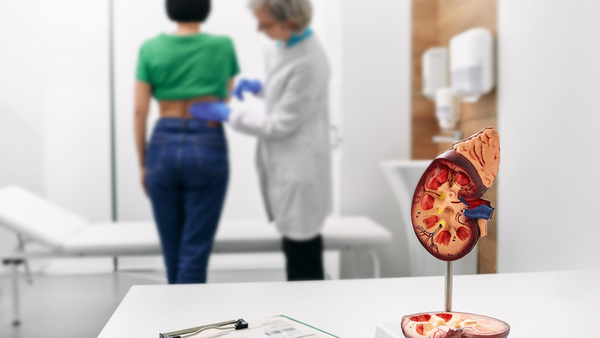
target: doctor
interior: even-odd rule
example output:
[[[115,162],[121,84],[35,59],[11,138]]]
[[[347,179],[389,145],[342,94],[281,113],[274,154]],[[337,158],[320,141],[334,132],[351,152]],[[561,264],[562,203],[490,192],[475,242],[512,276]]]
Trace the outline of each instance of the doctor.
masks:
[[[250,6],[258,21],[258,29],[277,42],[266,54],[267,77],[264,86],[258,81],[240,80],[233,94],[243,101],[243,92],[250,92],[265,99],[267,113],[244,110],[232,110],[226,104],[215,102],[194,104],[189,111],[194,117],[207,120],[228,122],[233,129],[259,138],[256,159],[263,198],[270,220],[275,222],[279,231],[283,236],[283,249],[286,259],[287,280],[324,280],[323,259],[323,245],[320,233],[325,219],[331,208],[331,157],[329,140],[328,91],[330,71],[325,53],[318,39],[308,26],[312,16],[311,0],[250,0]]]

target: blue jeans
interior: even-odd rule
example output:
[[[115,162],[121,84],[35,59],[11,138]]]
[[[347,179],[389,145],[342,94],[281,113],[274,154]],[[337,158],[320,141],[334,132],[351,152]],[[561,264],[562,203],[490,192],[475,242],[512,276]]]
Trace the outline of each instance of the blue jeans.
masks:
[[[227,144],[222,127],[209,126],[206,121],[171,118],[163,118],[157,122],[147,149],[146,160],[146,183],[159,233],[166,266],[169,284],[196,283],[205,283],[208,260],[225,199],[229,175],[229,168]]]

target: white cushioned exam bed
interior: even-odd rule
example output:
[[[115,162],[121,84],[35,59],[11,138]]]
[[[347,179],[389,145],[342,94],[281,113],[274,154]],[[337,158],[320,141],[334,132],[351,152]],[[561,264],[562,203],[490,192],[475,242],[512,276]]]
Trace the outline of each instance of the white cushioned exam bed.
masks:
[[[19,238],[20,245],[15,252],[0,253],[0,257],[5,265],[10,266],[13,279],[15,315],[14,325],[18,325],[18,290],[17,267],[27,259],[38,258],[80,256],[103,256],[116,257],[121,256],[160,255],[161,251],[158,235],[153,222],[123,222],[93,223],[86,219],[17,186],[0,188],[0,225],[14,232]],[[379,263],[377,257],[370,249],[392,242],[392,235],[388,230],[365,217],[332,217],[327,220],[322,233],[326,250],[348,250],[356,253],[360,250],[365,250],[373,259],[375,276],[379,277]],[[213,247],[213,252],[220,253],[265,252],[281,250],[281,238],[274,226],[265,222],[249,221],[224,221],[220,223]],[[26,252],[23,243],[36,243],[47,248],[49,252]]]

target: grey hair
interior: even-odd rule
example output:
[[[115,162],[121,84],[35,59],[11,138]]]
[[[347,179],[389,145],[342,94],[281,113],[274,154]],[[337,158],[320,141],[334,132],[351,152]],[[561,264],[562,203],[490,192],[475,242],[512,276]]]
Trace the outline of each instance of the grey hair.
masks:
[[[265,7],[278,22],[286,22],[291,21],[296,24],[296,32],[302,32],[308,27],[312,20],[313,10],[310,0],[249,0],[251,9],[255,9],[261,7]]]

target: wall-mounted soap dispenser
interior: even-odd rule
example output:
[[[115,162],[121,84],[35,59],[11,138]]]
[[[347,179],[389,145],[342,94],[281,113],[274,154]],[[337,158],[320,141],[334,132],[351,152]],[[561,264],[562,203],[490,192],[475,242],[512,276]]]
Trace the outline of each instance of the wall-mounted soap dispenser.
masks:
[[[435,100],[437,90],[448,86],[448,50],[444,47],[431,47],[422,56],[422,75],[423,73],[422,82],[423,86],[422,91],[423,95],[431,100]]]
[[[494,53],[494,40],[492,34],[487,30],[483,28],[475,28],[466,31],[454,37],[450,41],[450,61],[451,83],[452,92],[454,96],[460,98],[464,101],[471,102],[477,101],[481,95],[488,93],[493,89],[495,81],[494,70],[495,66]]]
[[[441,131],[441,135],[437,135],[433,137],[433,141],[437,143],[453,143],[459,141],[462,135],[460,131],[456,130],[456,125],[460,117],[460,101],[453,96],[451,88],[447,87],[440,88],[436,91],[435,104],[436,111],[435,112]]]
[[[438,135],[433,138],[434,142],[457,142],[460,138],[460,132],[455,130],[455,128],[460,116],[459,107],[456,103],[448,83],[448,49],[444,47],[431,47],[422,56],[422,77],[423,86],[422,91],[423,95],[435,102],[436,114],[442,134],[447,135]]]
[[[440,127],[445,130],[450,130],[454,129],[459,118],[458,113],[459,109],[456,109],[454,103],[454,98],[452,95],[451,89],[447,87],[443,88],[439,88],[436,92],[435,102],[436,110],[436,117],[438,120]]]

